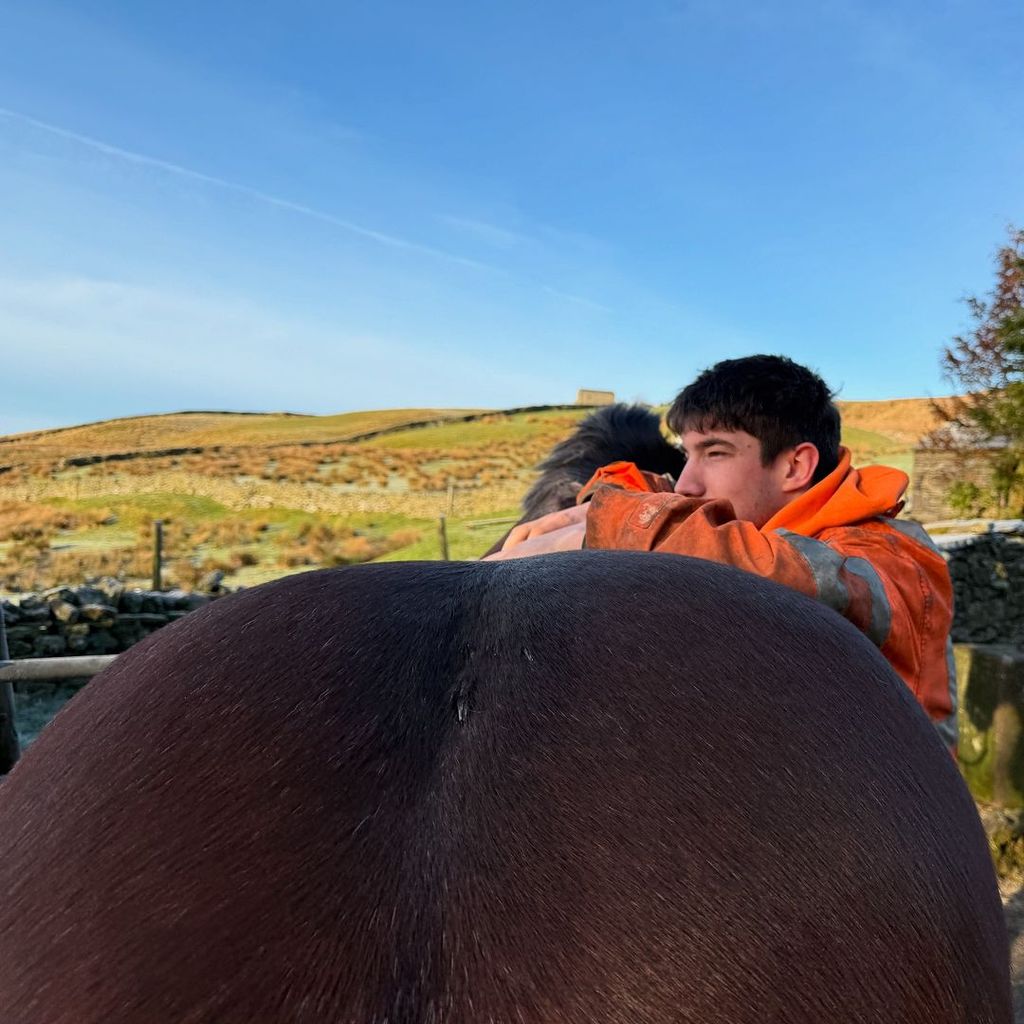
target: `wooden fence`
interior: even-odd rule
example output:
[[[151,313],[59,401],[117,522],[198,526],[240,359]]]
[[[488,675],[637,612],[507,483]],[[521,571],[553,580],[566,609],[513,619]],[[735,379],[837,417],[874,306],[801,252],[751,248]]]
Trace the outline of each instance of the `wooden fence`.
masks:
[[[6,658],[0,659],[0,776],[9,772],[21,755],[16,726],[16,714],[13,684],[47,683],[64,679],[92,678],[114,661],[117,655],[87,655],[65,657],[11,660]],[[6,640],[2,617],[0,617],[0,653],[6,654]]]

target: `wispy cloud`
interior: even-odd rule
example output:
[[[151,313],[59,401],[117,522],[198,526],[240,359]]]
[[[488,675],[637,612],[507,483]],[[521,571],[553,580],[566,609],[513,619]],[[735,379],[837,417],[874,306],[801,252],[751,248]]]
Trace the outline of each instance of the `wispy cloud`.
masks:
[[[488,244],[505,249],[512,248],[533,241],[526,236],[520,233],[489,223],[468,218],[448,215],[439,215],[438,220],[442,223],[474,237]]]
[[[558,298],[569,302],[595,311],[606,312],[612,312],[611,307],[587,298],[553,288],[549,286],[544,286],[544,291]]]
[[[519,249],[519,265],[522,269],[522,276],[531,280],[532,284],[548,295],[571,305],[583,307],[592,311],[611,312],[611,307],[597,301],[546,283],[529,269],[534,263],[541,262],[553,251],[559,252],[563,263],[570,266],[584,267],[589,265],[594,252],[602,253],[609,247],[591,236],[563,231],[541,223],[531,223],[529,234],[497,225],[492,222],[446,214],[437,216],[438,221],[494,247],[507,251]]]
[[[0,107],[0,118],[21,123],[35,129],[91,149],[116,159],[146,167],[181,178],[244,195],[256,201],[331,225],[349,233],[389,247],[425,255],[475,269],[501,273],[499,269],[482,262],[441,249],[375,230],[304,204],[270,194],[247,185],[231,181],[177,164],[125,149],[63,127],[51,124],[12,110]]]
[[[508,279],[518,277],[554,297],[577,306],[608,312],[609,306],[544,283],[530,273],[517,275],[504,268],[444,249],[373,229],[314,207],[172,162],[130,150],[8,108],[0,107],[0,122],[17,123],[123,162],[146,168],[191,182],[245,196],[254,201],[332,226],[350,234],[387,247],[421,255]],[[589,250],[597,244],[593,239],[574,236],[537,224],[538,238],[485,221],[451,215],[438,215],[438,221],[499,249],[510,250],[517,247],[535,249],[551,244]]]

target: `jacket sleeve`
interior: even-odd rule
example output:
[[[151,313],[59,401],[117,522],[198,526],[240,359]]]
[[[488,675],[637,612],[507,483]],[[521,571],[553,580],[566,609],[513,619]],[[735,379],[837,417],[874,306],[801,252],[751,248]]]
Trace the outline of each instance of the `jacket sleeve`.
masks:
[[[736,520],[729,501],[696,499],[673,493],[637,493],[601,486],[593,495],[587,519],[585,545],[589,548],[656,551],[698,557],[731,565],[780,582],[812,597],[819,597],[813,574],[805,558],[779,534],[762,532],[751,523]]]
[[[589,501],[598,487],[609,486],[632,492],[659,492],[672,491],[673,486],[668,478],[641,469],[632,462],[620,461],[600,467],[578,492],[576,499],[576,505]]]
[[[875,523],[848,533],[840,542],[848,563],[860,562],[876,573],[875,600],[876,633],[886,637],[879,645],[883,653],[907,684],[932,719],[939,723],[940,732],[949,745],[955,746],[957,705],[956,672],[950,635],[953,613],[953,592],[947,564],[923,529],[910,521],[892,520],[885,524]]]
[[[689,498],[675,494],[633,493],[602,486],[593,496],[586,529],[586,547],[655,551],[693,556],[732,565],[785,585],[825,603],[848,619],[879,648],[934,720],[955,719],[955,678],[950,671],[948,637],[952,614],[952,589],[943,558],[926,540],[907,536],[911,524],[882,522],[832,530],[814,538],[782,530],[763,532],[750,523],[736,520],[730,502]]]

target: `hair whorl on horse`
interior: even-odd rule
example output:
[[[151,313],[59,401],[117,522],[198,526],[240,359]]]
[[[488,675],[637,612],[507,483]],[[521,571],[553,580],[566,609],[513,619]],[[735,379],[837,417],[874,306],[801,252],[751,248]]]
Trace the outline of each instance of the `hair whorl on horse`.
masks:
[[[496,563],[405,563],[306,573],[224,598],[133,647],[80,693],[47,729],[0,788],[0,1003],[4,1024],[339,1024],[645,1024],[857,1021],[861,1024],[1010,1024],[1006,937],[984,833],[957,771],[912,695],[862,634],[819,603],[746,573],[677,556],[591,551]]]

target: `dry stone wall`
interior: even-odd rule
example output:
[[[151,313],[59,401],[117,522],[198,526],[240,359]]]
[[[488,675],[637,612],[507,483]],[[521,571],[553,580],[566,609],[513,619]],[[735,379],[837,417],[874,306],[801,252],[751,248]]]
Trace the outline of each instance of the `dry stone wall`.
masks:
[[[994,452],[982,450],[963,451],[919,448],[914,451],[914,468],[908,506],[915,519],[925,522],[955,518],[958,514],[950,502],[951,490],[956,483],[972,483],[983,491],[991,487]]]
[[[1024,647],[1024,521],[991,522],[986,533],[935,537],[936,543],[947,559],[954,590],[954,618],[952,637],[956,643],[1001,644]]]
[[[157,629],[209,603],[216,596],[175,590],[159,592],[127,588],[117,580],[106,579],[95,584],[73,587],[57,587],[38,594],[23,595],[20,599],[0,601],[7,637],[10,657],[14,659],[68,655],[120,653]]]

